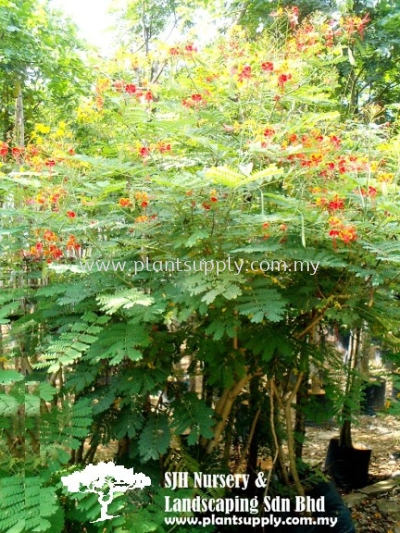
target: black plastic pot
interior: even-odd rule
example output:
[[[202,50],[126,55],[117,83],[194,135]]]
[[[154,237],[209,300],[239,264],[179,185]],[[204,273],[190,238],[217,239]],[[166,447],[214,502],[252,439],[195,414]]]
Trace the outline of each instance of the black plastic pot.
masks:
[[[326,525],[302,526],[298,526],[293,529],[297,533],[325,533],[328,531],[335,533],[356,533],[354,527],[349,509],[347,508],[333,483],[321,483],[314,488],[311,492],[307,494],[313,498],[323,497],[325,505],[325,512],[316,512],[314,516],[316,517],[320,516],[325,518],[329,517],[333,517],[337,518],[337,522],[333,528]]]
[[[349,510],[344,503],[334,484],[327,482],[322,482],[306,494],[312,498],[318,498],[323,497],[325,505],[325,511],[318,512],[313,513],[313,518],[322,517],[326,519],[331,517],[337,519],[336,524],[332,527],[326,525],[309,525],[305,526],[295,525],[275,527],[268,527],[263,531],[270,531],[276,533],[327,533],[327,531],[334,533],[355,533],[355,529],[352,521],[351,514]],[[290,514],[286,514],[281,518],[287,519]],[[299,516],[291,512],[290,517]]]
[[[360,488],[364,486],[368,483],[368,471],[371,454],[371,449],[365,449],[349,448],[341,446],[338,438],[334,438],[330,440],[325,462],[325,470],[333,479],[336,485],[341,488],[350,490],[354,488]]]
[[[372,416],[375,415],[376,411],[383,409],[385,405],[386,393],[386,380],[375,380],[377,381],[366,382],[363,386],[363,398],[360,403],[361,414]]]

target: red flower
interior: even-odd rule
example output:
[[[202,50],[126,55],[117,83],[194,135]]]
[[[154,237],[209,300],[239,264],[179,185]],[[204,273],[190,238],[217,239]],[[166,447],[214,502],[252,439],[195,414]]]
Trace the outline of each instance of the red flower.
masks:
[[[209,210],[211,209],[211,205],[207,202],[203,202],[202,205],[202,206],[205,210]]]
[[[329,236],[333,238],[337,238],[338,237],[340,232],[336,229],[333,229],[329,231]]]
[[[150,154],[150,149],[147,147],[144,146],[139,149],[139,155],[144,158],[144,157],[148,157]]]
[[[49,199],[51,204],[57,204],[59,200],[60,196],[60,194],[53,194],[55,195],[50,195]],[[41,202],[38,198],[38,203],[44,203],[44,201]]]
[[[67,211],[66,213],[69,218],[74,218],[76,217],[76,213],[73,211]]]
[[[193,46],[193,44],[192,43],[188,43],[185,47],[185,50],[190,53],[197,52],[197,47]]]
[[[144,96],[145,100],[149,102],[153,101],[154,99],[153,95],[151,91],[147,91]]]
[[[298,18],[299,14],[299,8],[296,6],[294,6],[290,9],[291,8],[287,8],[287,12],[290,25],[292,29],[296,27],[297,26],[299,22]]]
[[[53,160],[47,160],[45,164],[46,167],[51,168],[55,166],[56,164],[57,163]]]
[[[344,203],[343,199],[339,199],[338,197],[335,197],[335,199],[328,203],[328,209],[332,211],[337,210],[343,209],[344,207]]]
[[[12,154],[14,157],[18,157],[22,155],[24,152],[24,148],[22,147],[13,147],[12,150]]]
[[[115,88],[118,92],[122,92],[125,86],[125,82],[121,80],[115,80],[113,84]]]
[[[266,128],[264,131],[263,135],[266,137],[270,137],[274,136],[276,132],[275,131],[273,128]]]
[[[166,152],[171,151],[171,145],[170,143],[166,143],[162,141],[160,141],[157,145],[158,150],[162,153]]]
[[[8,153],[8,148],[9,150],[8,144],[7,144],[3,142],[1,143],[0,144],[0,155],[1,157],[5,157]]]
[[[368,13],[367,13],[360,22],[358,26],[357,30],[361,38],[363,38],[364,33],[367,23],[371,21],[371,20]]]
[[[126,84],[125,87],[125,92],[129,94],[133,94],[136,93],[136,86],[133,84]]]
[[[144,208],[145,208],[149,205],[147,201],[145,200],[141,202],[141,207]]]
[[[286,83],[290,80],[292,79],[292,75],[290,73],[288,74],[280,74],[278,78],[278,86],[283,88],[285,84]]]
[[[288,139],[290,143],[294,143],[298,140],[298,136],[294,133],[289,135]]]
[[[262,70],[266,72],[272,72],[274,70],[274,66],[272,62],[263,62],[261,65]]]
[[[333,135],[330,137],[330,141],[333,143],[336,148],[339,148],[341,143],[341,139],[338,137],[334,135]]]
[[[52,258],[54,259],[58,259],[62,257],[63,255],[63,253],[61,249],[57,247],[50,246],[50,253]]]
[[[182,104],[186,107],[193,108],[197,108],[201,106],[206,104],[206,102],[201,94],[196,93],[196,94],[191,95],[190,98],[187,98],[182,101]]]
[[[377,194],[377,190],[375,187],[369,186],[368,191],[364,188],[360,188],[362,189],[360,191],[362,196],[368,196],[372,198],[376,196]]]
[[[28,147],[29,155],[33,157],[39,155],[40,151],[36,146],[31,145]]]
[[[251,72],[251,67],[248,65],[246,65],[238,76],[240,81],[242,81],[245,79],[250,79],[252,76]]]

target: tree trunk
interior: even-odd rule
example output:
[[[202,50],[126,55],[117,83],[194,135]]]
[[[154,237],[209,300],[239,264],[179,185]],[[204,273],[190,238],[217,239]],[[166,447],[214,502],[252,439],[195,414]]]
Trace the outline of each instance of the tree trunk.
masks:
[[[307,394],[308,386],[307,379],[304,379],[301,384],[297,393],[296,398],[296,407],[295,422],[295,455],[296,459],[302,459],[303,446],[305,435],[305,417],[304,412],[302,408],[307,400]]]
[[[25,145],[24,120],[24,113],[22,91],[20,82],[16,84],[16,91],[17,97],[16,95],[15,118],[15,143],[17,147],[23,148]]]

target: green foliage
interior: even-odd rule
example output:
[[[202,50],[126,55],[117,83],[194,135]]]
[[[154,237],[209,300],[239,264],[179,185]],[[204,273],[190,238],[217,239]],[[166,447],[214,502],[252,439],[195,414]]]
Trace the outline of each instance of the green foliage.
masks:
[[[64,525],[64,520],[63,511],[57,500],[55,488],[48,486],[43,486],[43,480],[39,477],[19,477],[15,476],[10,478],[0,478],[0,490],[1,500],[0,507],[1,511],[0,524],[0,531],[6,533],[27,533],[31,531],[46,532],[54,532],[59,533],[63,531]]]
[[[265,396],[273,391],[276,409],[286,406],[295,380],[327,365],[327,381],[334,390],[342,364],[334,350],[316,344],[327,332],[364,327],[381,338],[397,335],[399,315],[396,303],[398,268],[398,138],[377,123],[346,119],[336,90],[344,69],[354,67],[346,54],[350,38],[344,18],[334,36],[326,18],[316,15],[289,29],[291,11],[279,10],[270,29],[249,40],[244,28],[233,28],[210,45],[183,44],[172,50],[152,42],[144,57],[118,53],[93,86],[77,110],[69,130],[65,124],[58,133],[42,124],[31,139],[43,147],[36,155],[5,155],[1,170],[0,199],[5,216],[1,220],[2,267],[1,329],[0,410],[2,427],[1,476],[16,475],[2,504],[4,528],[81,531],[168,531],[163,521],[162,503],[167,491],[158,485],[166,469],[227,472],[229,445],[245,390],[255,411],[265,407]],[[103,457],[147,473],[153,480],[151,491],[113,500],[112,511],[120,515],[107,524],[89,524],[98,517],[98,503],[93,494],[66,494],[59,477]],[[149,13],[129,12],[135,36],[153,19],[155,35],[164,30],[178,4],[149,4]],[[23,463],[29,490],[29,524],[18,524]],[[292,436],[291,420],[274,427],[280,443]],[[42,514],[35,513],[41,492],[47,501]],[[352,396],[345,406],[349,411],[354,406]],[[130,2],[127,11],[137,7],[138,2]]]
[[[190,446],[198,443],[200,437],[207,439],[212,438],[213,434],[212,428],[214,424],[213,415],[213,410],[208,406],[193,393],[188,393],[174,402],[173,415],[176,425],[173,431],[178,435],[188,431],[188,437],[187,441]]]
[[[21,88],[27,126],[31,129],[35,120],[39,119],[39,110],[46,114],[43,104],[52,105],[60,117],[67,115],[77,102],[77,98],[87,90],[90,75],[81,58],[79,51],[83,49],[83,44],[78,41],[76,27],[59,12],[53,9],[48,1],[29,0],[22,2],[3,0],[0,4],[0,27],[2,31],[2,38],[0,60],[0,81],[2,88],[0,94],[0,134],[6,141],[10,138],[14,124],[15,100],[19,88]]]
[[[147,461],[151,459],[157,460],[161,454],[162,455],[166,453],[170,444],[170,429],[167,415],[160,413],[156,415],[151,415],[147,421],[142,431],[140,440],[139,441],[139,452],[143,461]]]

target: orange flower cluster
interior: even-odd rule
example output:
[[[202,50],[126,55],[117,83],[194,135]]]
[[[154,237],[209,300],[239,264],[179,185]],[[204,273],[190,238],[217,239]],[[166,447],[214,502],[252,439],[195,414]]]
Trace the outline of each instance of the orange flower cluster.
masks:
[[[282,144],[282,148],[289,146],[300,146],[308,149],[306,153],[301,151],[290,154],[283,160],[293,163],[297,162],[301,167],[305,167],[316,170],[321,177],[329,179],[334,178],[339,174],[344,174],[352,172],[359,172],[373,170],[373,164],[369,162],[366,157],[347,154],[343,155],[337,152],[341,149],[342,140],[337,134],[323,135],[318,129],[308,134],[298,135],[295,133],[290,133]]]
[[[201,94],[196,93],[187,98],[182,100],[182,105],[185,107],[198,109],[199,108],[206,105],[206,101],[205,100]]]
[[[35,245],[31,246],[28,251],[22,251],[25,258],[38,261],[45,259],[47,263],[52,263],[53,260],[59,260],[64,257],[64,253],[61,247],[61,239],[51,230],[47,229],[43,232],[42,239],[39,238]],[[69,252],[74,252],[79,250],[81,246],[77,241],[75,235],[69,235],[65,248]]]
[[[189,55],[189,56],[199,51],[198,50],[198,49],[192,42],[188,43],[184,46],[175,46],[170,48],[169,51],[170,56]]]
[[[30,205],[35,204],[46,207],[54,211],[59,211],[59,201],[64,198],[66,194],[66,190],[62,187],[57,187],[42,190],[35,198],[28,198],[26,202]]]
[[[149,221],[149,217],[146,215],[142,215],[138,217],[135,220],[135,222],[140,223],[144,223],[148,221]]]
[[[144,102],[150,102],[154,100],[154,96],[151,90],[146,90],[139,88],[133,83],[129,82],[125,82],[124,80],[116,80],[113,82],[113,86],[116,91],[121,93],[124,92],[130,96],[134,96],[135,98]]]
[[[172,149],[171,144],[163,141],[159,141],[156,146],[157,150],[161,153],[170,152]]]
[[[308,19],[299,25],[299,11],[298,7],[294,6],[286,9],[280,8],[275,12],[270,15],[274,17],[283,17],[287,19],[293,32],[293,43],[297,51],[301,52],[308,51],[316,53],[324,51],[323,48],[330,48],[334,46],[336,38],[344,36],[350,41],[353,41],[355,36],[363,38],[366,27],[370,20],[369,13],[362,18],[358,16],[351,16],[342,18],[340,22],[333,20],[323,24],[321,28],[316,28],[312,22]]]
[[[357,235],[354,226],[346,225],[337,217],[330,217],[329,224],[331,228],[329,231],[329,235],[336,243],[336,239],[339,239],[346,244],[348,244],[353,241],[357,240]]]
[[[138,192],[135,193],[135,199],[139,202],[141,207],[144,208],[148,207],[149,203],[149,198],[147,193],[138,191]]]
[[[124,208],[131,207],[132,205],[132,204],[131,200],[127,197],[123,198],[120,198],[118,203],[119,203],[120,206]]]
[[[349,37],[351,37],[357,33],[362,38],[363,38],[367,23],[371,20],[368,13],[363,18],[356,16],[352,16],[345,18],[341,21],[341,25]]]
[[[170,143],[163,141],[159,141],[154,145],[152,144],[148,146],[142,146],[138,148],[138,155],[144,159],[144,160],[149,157],[152,152],[157,151],[161,153],[162,154],[172,151],[172,147]]]
[[[81,245],[76,241],[76,237],[74,235],[70,235],[66,243],[66,249],[69,251],[78,251],[81,247]]]
[[[242,82],[246,79],[251,79],[252,75],[252,71],[251,66],[247,65],[243,67],[242,71],[238,74],[238,78],[240,82]]]
[[[368,189],[362,188],[361,187],[361,192],[360,190],[362,196],[373,198],[376,197],[377,193],[377,189],[375,187],[369,186]]]

